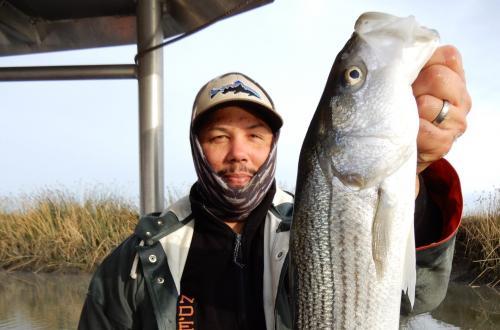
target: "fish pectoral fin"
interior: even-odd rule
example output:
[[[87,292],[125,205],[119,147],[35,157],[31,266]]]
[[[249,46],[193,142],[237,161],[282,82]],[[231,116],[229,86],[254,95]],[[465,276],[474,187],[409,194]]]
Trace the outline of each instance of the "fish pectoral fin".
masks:
[[[416,275],[416,260],[415,243],[414,226],[412,225],[408,235],[403,273],[402,291],[406,294],[411,304],[412,309],[413,308],[415,299]]]
[[[327,182],[332,182],[333,180],[334,175],[331,163],[330,158],[325,156],[320,153],[322,152],[316,149],[316,154],[317,158],[319,161],[319,165]]]
[[[372,255],[376,270],[377,277],[380,278],[384,276],[386,270],[387,258],[390,243],[389,236],[391,229],[393,215],[391,206],[390,206],[387,194],[385,194],[383,189],[379,189],[379,199],[372,227]]]
[[[380,279],[385,276],[387,270],[388,254],[391,247],[390,233],[392,229],[393,221],[395,217],[389,196],[388,196],[381,187],[379,190],[379,200],[372,227],[372,252],[377,278]],[[416,259],[415,246],[414,227],[412,223],[407,238],[406,250],[404,256],[403,273],[401,285],[401,290],[407,295],[412,307],[413,307],[415,299],[416,273]]]

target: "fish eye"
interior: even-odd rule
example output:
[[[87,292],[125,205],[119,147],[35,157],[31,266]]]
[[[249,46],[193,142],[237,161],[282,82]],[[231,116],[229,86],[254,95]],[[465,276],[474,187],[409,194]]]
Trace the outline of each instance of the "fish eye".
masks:
[[[363,78],[363,73],[361,69],[359,67],[355,66],[349,66],[344,72],[344,79],[345,83],[349,86],[354,86],[362,82]]]

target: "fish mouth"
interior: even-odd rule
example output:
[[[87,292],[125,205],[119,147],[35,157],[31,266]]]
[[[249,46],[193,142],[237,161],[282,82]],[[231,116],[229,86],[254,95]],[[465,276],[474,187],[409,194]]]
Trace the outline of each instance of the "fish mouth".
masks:
[[[386,13],[376,12],[366,12],[357,19],[354,29],[360,35],[368,38],[373,37],[380,38],[380,36],[397,38],[406,42],[414,42],[415,40],[421,42],[431,42],[439,40],[439,33],[435,30],[419,25],[416,21],[414,16],[402,17],[397,17]]]

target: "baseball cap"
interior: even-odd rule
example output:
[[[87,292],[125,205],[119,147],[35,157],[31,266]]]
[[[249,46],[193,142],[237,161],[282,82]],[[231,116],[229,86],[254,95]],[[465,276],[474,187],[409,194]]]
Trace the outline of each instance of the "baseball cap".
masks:
[[[283,122],[282,118],[276,111],[273,103],[270,97],[260,85],[247,76],[241,73],[232,72],[222,75],[211,80],[202,87],[196,96],[193,107],[192,123],[194,127],[202,116],[225,105],[234,104],[242,106],[245,104],[249,105],[249,109],[255,110],[256,114],[264,120],[271,128],[275,132],[282,126]]]

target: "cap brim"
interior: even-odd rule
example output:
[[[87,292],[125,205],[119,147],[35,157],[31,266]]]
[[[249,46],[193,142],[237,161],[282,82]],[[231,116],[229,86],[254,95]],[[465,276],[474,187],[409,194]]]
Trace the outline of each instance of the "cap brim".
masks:
[[[264,121],[269,125],[273,132],[277,131],[283,126],[283,121],[281,117],[274,111],[266,107],[259,103],[246,100],[232,100],[228,101],[224,101],[214,105],[209,108],[205,110],[196,117],[193,122],[193,128],[196,132],[204,122],[208,115],[221,108],[230,106],[235,105],[242,107],[244,109],[253,113]]]

